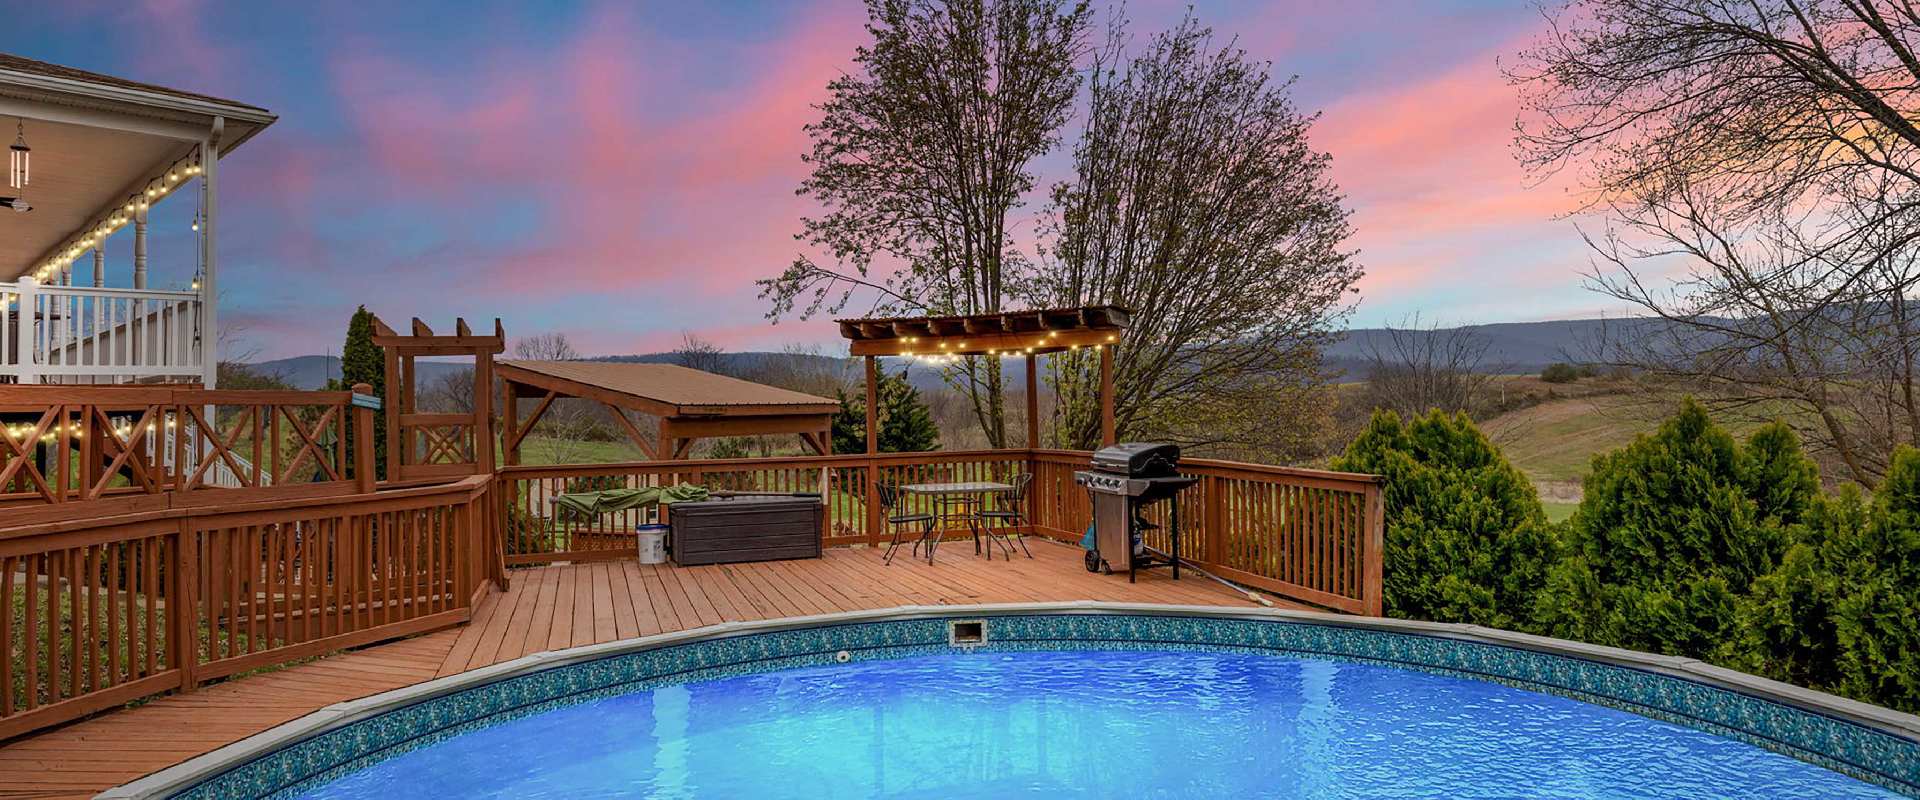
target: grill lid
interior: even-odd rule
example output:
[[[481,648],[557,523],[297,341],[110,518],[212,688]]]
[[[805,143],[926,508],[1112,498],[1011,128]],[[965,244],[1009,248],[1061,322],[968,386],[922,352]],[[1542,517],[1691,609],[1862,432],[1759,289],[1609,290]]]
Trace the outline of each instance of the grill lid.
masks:
[[[1133,442],[1117,444],[1097,451],[1092,456],[1091,463],[1092,469],[1139,478],[1167,477],[1177,474],[1181,450],[1177,444]]]

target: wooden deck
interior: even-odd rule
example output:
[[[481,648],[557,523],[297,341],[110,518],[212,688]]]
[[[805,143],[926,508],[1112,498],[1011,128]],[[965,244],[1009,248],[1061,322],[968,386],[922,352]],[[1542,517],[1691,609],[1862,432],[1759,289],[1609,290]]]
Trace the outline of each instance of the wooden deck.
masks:
[[[510,590],[491,597],[464,627],[339,654],[267,674],[244,677],[102,715],[0,745],[0,798],[84,797],[185,760],[332,704],[543,651],[694,628],[718,623],[899,606],[1083,600],[1246,606],[1253,604],[1234,591],[1193,572],[1173,582],[1162,569],[1143,574],[1138,583],[1084,572],[1078,548],[1034,539],[1032,559],[982,560],[963,542],[950,542],[934,566],[902,556],[884,566],[876,549],[829,549],[824,559],[694,567],[649,566],[626,560],[514,570]]]

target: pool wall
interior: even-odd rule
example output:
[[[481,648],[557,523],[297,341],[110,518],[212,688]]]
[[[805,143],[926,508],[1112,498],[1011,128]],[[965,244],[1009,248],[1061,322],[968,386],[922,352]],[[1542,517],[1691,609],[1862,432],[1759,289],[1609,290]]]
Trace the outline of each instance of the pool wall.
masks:
[[[1708,665],[1698,660],[1641,653],[1478,627],[1279,610],[1075,602],[1009,605],[913,607],[714,626],[683,632],[543,653],[333,706],[104,793],[101,798],[253,798],[290,796],[376,762],[481,727],[567,705],[656,686],[833,663],[974,650],[1110,649],[1239,651],[1379,664],[1482,680],[1613,707],[1743,741],[1920,798],[1920,718]],[[954,642],[954,622],[981,622],[979,643]]]

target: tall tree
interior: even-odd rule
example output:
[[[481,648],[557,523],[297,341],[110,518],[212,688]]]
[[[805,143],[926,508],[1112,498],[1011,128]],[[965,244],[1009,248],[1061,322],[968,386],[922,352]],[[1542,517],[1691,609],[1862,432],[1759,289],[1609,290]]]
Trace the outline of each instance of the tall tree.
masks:
[[[1079,80],[1075,71],[1090,13],[1087,3],[1062,0],[867,0],[869,44],[856,49],[853,71],[830,82],[819,121],[805,128],[814,143],[806,160],[814,170],[797,191],[826,208],[823,216],[807,218],[797,238],[833,260],[824,264],[802,254],[780,276],[759,282],[773,318],[841,311],[856,292],[869,293],[883,312],[968,314],[998,312],[1017,284],[1022,262],[1009,233],[1009,217],[1037,181],[1029,165],[1058,142],[1058,132],[1070,116]],[[998,358],[968,358],[946,374],[967,396],[992,446],[1006,445],[1003,379]]]
[[[1348,212],[1327,173],[1330,159],[1308,141],[1315,115],[1300,112],[1289,97],[1290,85],[1230,42],[1217,46],[1210,30],[1190,16],[1175,28],[1152,37],[1143,53],[1130,59],[1124,23],[1115,26],[1106,45],[1094,57],[1085,127],[1074,150],[1075,177],[1054,187],[1047,233],[1055,240],[1028,290],[1038,305],[1065,306],[1111,303],[1132,307],[1135,316],[1116,352],[1116,419],[1121,438],[1149,435],[1200,444],[1259,437],[1280,409],[1302,401],[1320,381],[1319,349],[1346,314],[1363,269],[1342,245],[1349,234]],[[1083,350],[1050,359],[1050,378],[1058,395],[1054,434],[1061,445],[1087,447],[1099,440],[1097,356]]]
[[[1920,436],[1914,377],[1920,337],[1908,296],[1920,279],[1914,248],[1920,224],[1920,101],[1911,88],[1920,78],[1920,9],[1894,0],[1570,0],[1551,13],[1550,33],[1507,71],[1523,95],[1517,153],[1542,178],[1568,169],[1587,197],[1585,208],[1608,218],[1607,230],[1588,237],[1599,256],[1593,286],[1665,323],[1603,343],[1605,360],[1696,383],[1717,406],[1785,415],[1808,440],[1840,461],[1845,476],[1868,486],[1884,471],[1893,447]]]

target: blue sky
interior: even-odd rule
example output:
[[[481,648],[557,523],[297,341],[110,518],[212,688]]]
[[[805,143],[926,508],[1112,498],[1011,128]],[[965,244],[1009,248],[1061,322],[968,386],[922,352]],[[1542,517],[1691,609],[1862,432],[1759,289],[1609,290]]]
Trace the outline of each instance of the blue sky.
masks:
[[[282,120],[222,164],[222,319],[244,324],[247,344],[269,358],[335,349],[347,315],[360,302],[393,319],[503,318],[511,336],[563,330],[593,354],[667,349],[689,330],[738,350],[837,341],[824,323],[768,323],[751,281],[776,273],[793,257],[799,217],[812,209],[792,192],[802,177],[810,108],[865,35],[858,3],[223,3],[188,0],[15,4],[0,37],[5,52],[236,99],[275,110]],[[1198,2],[1199,18],[1286,74],[1297,74],[1300,105],[1324,112],[1315,134],[1355,212],[1355,246],[1368,270],[1356,326],[1396,321],[1414,313],[1450,324],[1595,315],[1606,306],[1581,286],[1588,261],[1561,188],[1530,188],[1508,151],[1516,103],[1495,66],[1539,33],[1541,17],[1527,2]],[[178,202],[160,205],[154,246],[161,282],[191,275],[167,254],[185,254],[191,207]],[[1140,36],[1176,21],[1186,4],[1135,0],[1127,6]],[[1050,181],[1065,161],[1057,156],[1042,164]]]

